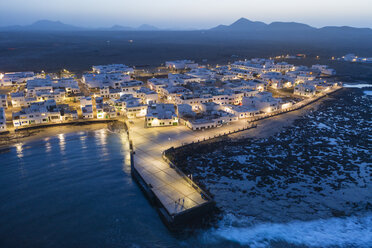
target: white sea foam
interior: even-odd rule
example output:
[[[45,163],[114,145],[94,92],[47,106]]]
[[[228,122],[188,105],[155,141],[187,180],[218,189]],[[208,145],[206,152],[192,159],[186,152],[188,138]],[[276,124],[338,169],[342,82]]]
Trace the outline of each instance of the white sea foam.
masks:
[[[372,212],[366,215],[341,218],[320,219],[309,221],[295,221],[288,223],[266,223],[243,227],[240,225],[236,226],[236,222],[242,222],[242,219],[232,221],[234,224],[231,223],[231,217],[227,217],[223,222],[221,227],[215,229],[208,234],[212,236],[212,239],[207,239],[211,242],[229,241],[238,243],[241,245],[258,248],[270,246],[270,242],[276,241],[285,242],[289,244],[306,246],[311,247],[358,247],[363,248],[372,247]],[[228,226],[226,222],[230,223]]]
[[[364,91],[363,93],[368,96],[372,96],[372,91]]]
[[[348,88],[372,88],[372,84],[344,84],[343,87]]]

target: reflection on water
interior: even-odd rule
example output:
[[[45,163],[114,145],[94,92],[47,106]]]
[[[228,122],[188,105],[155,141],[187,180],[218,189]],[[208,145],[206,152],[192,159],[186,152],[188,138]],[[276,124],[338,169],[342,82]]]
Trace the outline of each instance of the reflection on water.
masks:
[[[65,134],[61,133],[63,134],[59,134],[58,136],[59,140],[59,145],[61,152],[62,155],[65,155],[65,144],[66,146],[65,138]]]
[[[193,236],[180,240],[171,235],[161,221],[156,211],[149,203],[131,177],[129,149],[126,134],[109,134],[104,129],[97,132],[88,132],[76,134],[64,134],[27,145],[19,143],[8,152],[0,154],[0,247],[24,247],[26,242],[28,247],[88,247],[92,248],[107,247],[157,247],[161,248],[176,247],[214,247],[312,247],[316,245],[320,247],[370,247],[371,237],[372,218],[370,214],[366,216],[345,218],[336,218],[306,222],[298,221],[285,224],[265,223],[253,225],[250,219],[225,218],[219,222],[217,227],[209,230],[198,230]],[[86,146],[86,152],[81,152],[81,146]],[[282,242],[277,246],[270,246],[274,242]],[[58,166],[65,162],[72,166]],[[45,150],[51,150],[45,157]],[[63,152],[68,155],[61,159]],[[103,159],[103,150],[107,155]],[[52,163],[57,166],[47,166]]]
[[[83,135],[85,134],[81,132],[78,134],[81,135],[79,139],[80,139],[81,143],[82,152],[83,150],[84,152],[87,148],[86,143],[87,136]]]
[[[8,152],[0,153],[0,247],[51,247],[55,248],[70,247],[88,247],[92,248],[107,247],[170,247],[179,246],[164,226],[155,210],[149,203],[132,179],[128,165],[123,166],[127,160],[127,139],[117,134],[110,134],[103,130],[98,132],[87,132],[83,134],[60,134],[45,140],[34,141],[26,145],[21,143],[14,146]],[[86,147],[86,152],[81,152],[82,142]],[[50,149],[47,157],[44,153]]]
[[[17,156],[18,158],[22,158],[23,156],[23,146],[22,148],[23,144],[24,143],[19,143],[14,146],[16,146]]]
[[[123,165],[123,169],[126,173],[130,173],[131,168],[130,166],[131,162],[130,155],[130,149],[128,141],[128,138],[126,133],[121,133],[120,136],[120,140],[122,144],[122,151],[124,155],[125,164],[124,162]]]
[[[105,160],[107,160],[107,157],[108,153],[106,145],[107,143],[107,131],[104,129],[102,129],[95,132],[96,137],[97,137],[100,144],[101,152],[101,158]]]
[[[45,149],[46,153],[50,153],[51,151],[51,143],[49,142],[50,138],[48,137],[43,140],[46,142],[45,145],[46,151]]]

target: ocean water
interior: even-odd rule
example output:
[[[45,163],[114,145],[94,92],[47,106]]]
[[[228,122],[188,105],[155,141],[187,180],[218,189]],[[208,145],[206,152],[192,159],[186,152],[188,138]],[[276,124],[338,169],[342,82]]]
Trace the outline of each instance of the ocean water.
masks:
[[[25,144],[20,144],[0,152],[0,247],[157,247],[168,247],[177,243],[174,237],[170,235],[160,220],[156,212],[151,206],[130,176],[130,167],[128,160],[126,138],[103,129],[97,131],[63,134],[33,142]]]
[[[130,169],[126,138],[103,129],[95,131],[63,134],[24,144],[18,144],[0,152],[0,247],[91,247],[301,247],[372,247],[372,215],[355,216],[344,218],[334,218],[309,221],[297,221],[286,223],[253,223],[248,219],[239,219],[231,214],[224,216],[217,226],[208,230],[199,230],[188,236],[175,236],[166,229],[153,207],[149,203],[130,176]]]

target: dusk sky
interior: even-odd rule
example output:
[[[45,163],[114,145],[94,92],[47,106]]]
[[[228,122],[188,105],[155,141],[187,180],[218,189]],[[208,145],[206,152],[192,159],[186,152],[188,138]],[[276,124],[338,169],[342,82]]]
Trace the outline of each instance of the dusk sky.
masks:
[[[138,26],[145,23],[164,28],[207,28],[222,24],[229,24],[241,17],[268,23],[275,21],[293,21],[305,23],[317,27],[329,25],[344,25],[360,27],[372,27],[372,0],[366,0],[285,0],[192,0],[136,0],[132,1],[124,0],[51,0],[0,0],[0,26],[19,24],[23,25],[32,23],[40,19],[57,20],[70,24],[89,27],[103,27],[115,25]]]

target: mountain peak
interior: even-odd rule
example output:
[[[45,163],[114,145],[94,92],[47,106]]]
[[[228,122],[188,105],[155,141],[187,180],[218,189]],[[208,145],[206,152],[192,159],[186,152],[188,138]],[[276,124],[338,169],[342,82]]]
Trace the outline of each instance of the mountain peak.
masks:
[[[148,24],[144,24],[140,26],[136,29],[143,31],[151,31],[160,30],[156,27]]]
[[[83,29],[72,25],[62,23],[61,21],[43,20],[39,20],[28,26],[26,26],[26,29],[42,31],[73,31]]]
[[[58,20],[59,21],[45,20],[39,20],[30,25],[34,25],[47,24],[63,24],[62,22]]]
[[[242,17],[241,18],[234,22],[233,24],[248,23],[252,23],[254,22],[246,18]]]

